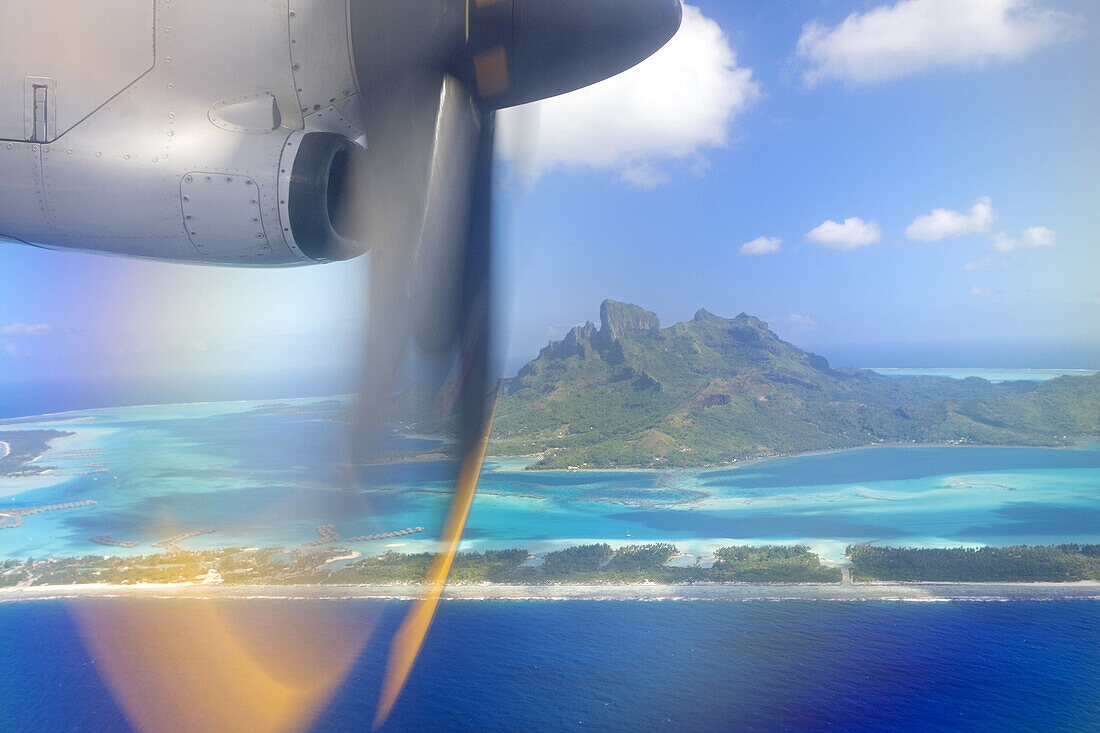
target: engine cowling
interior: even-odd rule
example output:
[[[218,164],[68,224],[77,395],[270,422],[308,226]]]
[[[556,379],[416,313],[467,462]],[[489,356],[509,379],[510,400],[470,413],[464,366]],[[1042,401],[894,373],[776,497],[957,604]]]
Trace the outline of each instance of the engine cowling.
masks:
[[[0,50],[0,237],[50,248],[198,263],[249,266],[282,266],[346,259],[367,249],[340,235],[329,207],[322,206],[328,186],[364,150],[352,142],[363,134],[355,125],[358,91],[348,49],[345,0],[295,0],[291,3],[227,3],[215,0],[165,4],[147,0],[120,0],[117,16],[100,12],[100,3],[74,4],[60,0],[8,0],[0,14],[21,29]]]
[[[339,195],[360,184],[354,174],[358,166],[368,165],[365,148],[343,136],[334,133],[313,132],[302,135],[292,135],[288,145],[297,148],[292,162],[281,169],[290,171],[285,197],[289,235],[297,248],[309,259],[320,263],[350,259],[365,252],[368,244],[353,240],[352,212],[346,208],[357,196],[370,195],[365,191],[356,191],[356,197]]]

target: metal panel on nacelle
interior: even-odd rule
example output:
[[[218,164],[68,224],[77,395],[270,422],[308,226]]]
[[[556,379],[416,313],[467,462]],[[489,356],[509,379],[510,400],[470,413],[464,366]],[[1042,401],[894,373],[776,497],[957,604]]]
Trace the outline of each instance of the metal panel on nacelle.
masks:
[[[0,4],[0,26],[4,31],[0,85],[0,139],[43,142],[52,142],[152,68],[154,60],[154,0],[3,0]],[[47,92],[50,117],[40,117],[40,124],[48,124],[48,134],[34,137],[34,87]],[[31,78],[39,80],[38,84],[27,84]]]
[[[200,253],[205,253],[207,242],[215,247],[226,241],[242,242],[242,253],[247,256],[254,253],[258,256],[270,254],[271,248],[261,220],[262,213],[258,188],[254,180],[244,176],[235,176],[206,172],[196,172],[184,176],[180,187],[183,213],[189,237]]]
[[[289,0],[291,51],[294,75],[301,111],[305,115],[309,115],[350,97],[358,91],[353,65],[349,36],[348,0]]]
[[[45,201],[43,196],[40,145],[8,142],[0,144],[0,235],[30,243],[39,241],[43,232],[50,233]]]

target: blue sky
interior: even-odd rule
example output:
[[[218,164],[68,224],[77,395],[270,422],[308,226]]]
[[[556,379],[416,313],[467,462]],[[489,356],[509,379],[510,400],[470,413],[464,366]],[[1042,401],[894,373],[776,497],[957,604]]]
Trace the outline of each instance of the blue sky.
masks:
[[[699,306],[728,317],[743,311],[762,317],[782,336],[844,365],[1100,367],[1100,145],[1097,141],[1100,4],[1051,0],[736,3],[699,1],[687,11],[682,36],[646,65],[596,88],[502,117],[498,251],[505,361],[512,370],[574,323],[596,318],[602,298],[626,299],[656,311],[666,325],[690,317]],[[227,372],[332,371],[351,362],[364,293],[363,262],[272,272],[240,271],[140,262],[0,245],[0,379],[185,377]],[[742,246],[758,238],[772,238],[756,247],[769,254],[741,254]]]

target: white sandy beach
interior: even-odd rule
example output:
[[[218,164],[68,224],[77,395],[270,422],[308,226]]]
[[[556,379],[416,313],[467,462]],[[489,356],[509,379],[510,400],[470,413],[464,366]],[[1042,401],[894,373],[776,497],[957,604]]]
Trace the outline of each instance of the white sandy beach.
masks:
[[[1070,583],[873,583],[851,584],[720,584],[549,585],[457,584],[447,587],[443,598],[453,600],[527,600],[762,601],[800,600],[835,601],[965,601],[1100,600],[1100,581],[1082,581]],[[307,585],[261,586],[193,584],[144,584],[130,585],[84,584],[0,589],[0,602],[69,599],[259,599],[314,600],[367,599],[414,600],[424,591],[421,585]]]

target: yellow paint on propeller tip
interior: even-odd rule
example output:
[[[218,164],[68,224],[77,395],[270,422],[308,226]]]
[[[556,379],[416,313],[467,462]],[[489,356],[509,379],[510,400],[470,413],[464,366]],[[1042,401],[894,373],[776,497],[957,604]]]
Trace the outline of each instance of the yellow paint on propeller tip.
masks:
[[[392,642],[385,675],[372,730],[376,730],[386,721],[404,686],[423,643],[444,587],[465,526],[486,452],[495,410],[495,399],[483,432],[478,441],[463,459],[454,495],[441,538],[442,547],[433,560],[427,575],[427,589],[423,598],[418,600],[403,621]]]

